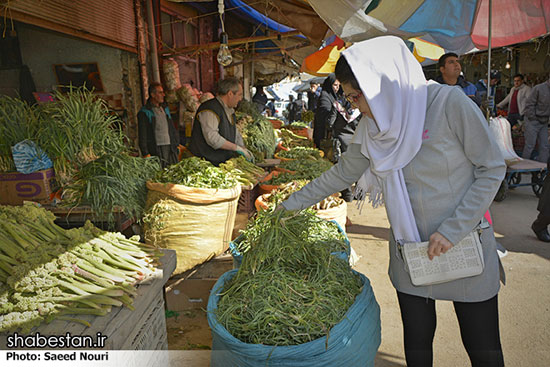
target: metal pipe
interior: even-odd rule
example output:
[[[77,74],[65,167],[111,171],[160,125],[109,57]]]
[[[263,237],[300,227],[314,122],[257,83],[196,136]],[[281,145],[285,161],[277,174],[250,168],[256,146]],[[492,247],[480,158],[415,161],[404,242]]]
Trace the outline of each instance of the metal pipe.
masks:
[[[491,90],[490,82],[491,80],[490,76],[491,70],[491,59],[492,37],[492,0],[489,0],[488,26],[488,61],[487,84],[487,93],[486,98],[489,99]],[[486,117],[489,122],[491,112],[491,108],[487,102],[486,113]]]
[[[154,18],[153,11],[153,7],[152,2],[155,0],[146,0],[147,15],[148,29],[149,38],[150,54],[152,65],[153,82],[161,82],[157,50],[156,36]]]

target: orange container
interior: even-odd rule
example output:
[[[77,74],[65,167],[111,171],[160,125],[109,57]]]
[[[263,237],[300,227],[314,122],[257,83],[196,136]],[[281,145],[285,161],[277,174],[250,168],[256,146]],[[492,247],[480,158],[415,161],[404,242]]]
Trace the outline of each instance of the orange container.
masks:
[[[262,210],[266,210],[269,208],[267,203],[266,202],[263,197],[263,195],[260,195],[255,201],[255,207],[258,212]]]
[[[272,125],[274,129],[279,129],[284,125],[283,121],[276,119],[269,119],[269,120]]]

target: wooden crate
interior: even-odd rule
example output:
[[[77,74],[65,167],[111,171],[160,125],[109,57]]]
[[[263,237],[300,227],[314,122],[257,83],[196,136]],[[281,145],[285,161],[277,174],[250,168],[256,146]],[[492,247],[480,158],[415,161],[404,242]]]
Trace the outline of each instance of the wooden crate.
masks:
[[[150,304],[149,309],[145,312],[143,317],[128,337],[125,344],[120,348],[123,350],[168,350],[164,301],[162,291],[161,289],[156,298],[157,299]]]
[[[238,213],[244,213],[253,214],[255,211],[255,207],[254,203],[260,193],[259,189],[259,185],[255,185],[251,190],[242,190],[241,195],[238,201],[238,205],[237,210]]]

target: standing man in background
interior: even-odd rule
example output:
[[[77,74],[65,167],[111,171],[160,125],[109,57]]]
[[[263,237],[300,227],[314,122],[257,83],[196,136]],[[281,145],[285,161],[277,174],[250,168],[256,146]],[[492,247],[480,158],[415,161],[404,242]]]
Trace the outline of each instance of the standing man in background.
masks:
[[[546,81],[533,87],[531,92],[525,104],[524,112],[525,118],[525,144],[522,156],[525,159],[530,159],[532,153],[538,140],[539,149],[537,160],[541,162],[547,163],[549,154],[548,135],[548,125],[550,117],[550,78]]]
[[[252,161],[253,157],[252,153],[245,148],[243,139],[236,127],[235,109],[243,97],[243,89],[239,80],[233,77],[229,77],[220,81],[218,85],[217,94],[216,98],[211,99],[201,104],[196,113],[192,131],[191,142],[189,146],[190,151],[196,156],[204,158],[217,166],[238,154],[244,156],[247,160]]]
[[[524,110],[526,101],[531,91],[530,87],[524,84],[524,76],[521,74],[516,74],[513,79],[514,86],[511,89],[509,94],[496,106],[501,109],[508,105],[508,114],[507,119],[510,123],[511,127],[518,123],[518,121],[523,119]]]
[[[455,85],[459,86],[469,98],[473,100],[480,107],[481,102],[478,98],[477,89],[473,84],[465,80],[464,76],[460,74],[462,71],[460,62],[457,54],[451,52],[443,55],[439,58],[438,63],[439,70],[441,75],[435,79],[439,84]]]
[[[141,152],[144,157],[152,156],[158,156],[163,168],[178,162],[178,152],[179,136],[177,131],[174,126],[168,107],[163,106],[164,100],[164,91],[161,84],[155,82],[150,85],[148,89],[149,97],[146,104],[142,107],[138,113],[138,125],[139,145]]]

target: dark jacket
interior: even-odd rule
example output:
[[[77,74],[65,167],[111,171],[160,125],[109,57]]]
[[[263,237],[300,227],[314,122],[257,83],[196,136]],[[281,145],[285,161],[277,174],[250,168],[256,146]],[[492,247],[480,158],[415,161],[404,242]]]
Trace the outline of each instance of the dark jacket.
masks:
[[[233,122],[230,122],[225,112],[224,108],[217,98],[215,98],[202,103],[199,107],[196,113],[193,125],[191,140],[189,147],[189,150],[196,156],[204,158],[217,166],[231,158],[236,156],[235,152],[223,149],[214,149],[207,143],[202,130],[201,124],[197,117],[200,112],[207,110],[214,112],[219,119],[219,134],[228,141],[235,143],[236,139],[236,126],[234,122],[236,121],[235,114],[232,115]]]
[[[138,127],[139,145],[142,155],[158,155],[155,135],[156,119],[152,103],[148,100],[145,106],[141,108],[137,115],[138,119]],[[171,151],[175,154],[178,150],[177,147],[179,143],[179,135],[173,123],[168,107],[164,108],[167,117]]]
[[[327,132],[333,125],[338,113],[333,105],[337,97],[336,93],[334,91],[332,86],[336,79],[334,73],[331,73],[325,80],[322,86],[322,89],[315,113],[313,125],[313,139],[317,147],[320,147],[321,140],[326,138]]]
[[[477,87],[473,84],[467,81],[466,80],[461,74],[458,78],[457,82],[457,86],[461,87],[465,94],[469,97],[479,106],[481,105],[481,99],[478,92]],[[442,74],[435,79],[438,83],[443,84],[447,84],[443,79]]]

